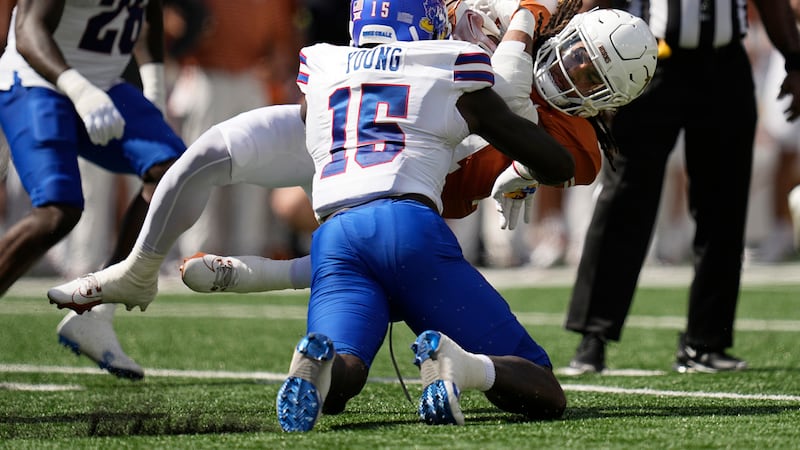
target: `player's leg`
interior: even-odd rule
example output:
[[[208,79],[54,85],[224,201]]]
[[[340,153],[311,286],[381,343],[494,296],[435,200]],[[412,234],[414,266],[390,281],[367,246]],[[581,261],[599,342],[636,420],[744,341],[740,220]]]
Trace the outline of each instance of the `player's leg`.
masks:
[[[421,206],[415,214],[394,227],[405,230],[395,245],[396,258],[405,263],[383,281],[394,288],[388,289],[393,311],[397,310],[413,331],[419,334],[414,349],[425,387],[420,404],[420,413],[428,423],[463,423],[463,417],[459,417],[458,390],[477,389],[486,393],[488,399],[506,411],[524,414],[530,418],[556,418],[562,414],[566,403],[563,391],[553,375],[548,355],[528,334],[515,317],[502,297],[462,255],[455,237],[435,211]],[[437,248],[436,253],[426,252],[424,248]],[[445,397],[446,402],[430,401]]]
[[[385,336],[389,319],[388,303],[383,290],[371,274],[373,267],[368,267],[361,257],[366,249],[358,238],[351,233],[353,228],[371,228],[362,224],[357,207],[330,218],[314,233],[311,258],[315,273],[308,310],[307,328],[309,334],[303,339],[329,343],[331,355],[323,371],[310,372],[303,369],[316,364],[320,350],[302,352],[303,340],[297,349],[288,377],[280,391],[277,400],[278,420],[285,431],[309,431],[321,413],[334,414],[343,411],[348,400],[358,394],[366,383],[369,367]],[[370,239],[371,250],[382,251],[383,246]],[[302,395],[313,390],[320,395]]]
[[[182,280],[186,286],[197,292],[233,292],[242,293],[289,289],[302,289],[310,287],[310,260],[307,256],[285,260],[276,260],[259,256],[224,256],[199,252],[184,259],[180,269]],[[286,221],[293,230],[304,235],[309,235],[317,228],[318,224],[305,191],[301,187],[281,188],[272,190],[272,200],[271,205],[274,213]]]
[[[69,100],[53,91],[43,88],[27,88],[17,84],[8,91],[0,91],[0,121],[7,136],[15,166],[25,189],[29,195],[34,210],[10,228],[0,240],[0,296],[54,245],[64,237],[78,222],[84,205],[77,159],[78,136],[69,130],[78,129],[80,122]],[[28,118],[35,118],[36,122],[31,124]]]
[[[136,380],[144,377],[144,370],[123,352],[113,328],[113,319],[117,304],[110,303],[99,305],[80,315],[72,311],[62,320],[57,329],[60,342],[79,354],[85,355],[115,375]],[[91,278],[86,276],[53,288],[47,294],[53,298],[70,295],[91,279],[103,289],[102,295],[119,295],[123,298],[141,298],[145,301],[150,300],[155,296],[159,269],[166,250],[161,253],[143,251],[141,247],[135,247],[127,259],[94,273]],[[148,216],[162,217],[163,221],[155,220],[165,228],[181,225],[170,217],[190,214],[196,210],[196,216],[202,211],[202,205],[195,209],[190,208],[193,200],[202,199],[203,193],[207,196],[212,186],[200,185],[195,193],[197,197],[192,197],[191,184],[184,186],[188,189],[175,189],[176,183],[185,174],[192,174],[195,167],[202,167],[210,156],[197,151],[197,147],[190,147],[164,175],[161,180],[164,187],[155,190]],[[151,229],[153,220],[146,220],[140,232],[146,236]],[[211,147],[223,150],[217,153],[222,160],[229,156],[224,147]],[[164,197],[171,198],[181,207],[170,208]],[[120,237],[117,249],[123,248],[125,237]],[[144,197],[140,196],[132,201],[140,204]]]
[[[314,168],[298,168],[295,154],[302,153],[311,161],[304,149],[304,129],[296,104],[287,106],[263,108],[243,114],[216,126],[201,136],[167,172],[156,189],[141,232],[131,254],[123,261],[92,275],[102,287],[102,302],[123,303],[130,307],[139,306],[146,307],[156,294],[154,288],[160,264],[176,239],[198,219],[214,186],[245,182],[267,186],[281,186],[285,183],[304,184],[309,181]],[[69,283],[50,290],[53,296],[67,303],[77,288]],[[130,292],[131,285],[140,288],[151,287],[142,292]],[[274,144],[263,148],[264,141]]]
[[[203,293],[224,292],[246,293],[290,289],[304,289],[310,287],[311,277],[310,257],[308,255],[288,260],[275,260],[259,256],[223,256],[199,252],[185,259],[180,268],[182,280],[186,286],[194,291]]]
[[[40,259],[46,252],[63,238],[77,223],[81,214],[81,209],[63,205],[49,205],[40,207],[36,207],[26,216],[10,228],[0,240],[0,296],[4,293]]]
[[[94,163],[113,172],[137,174],[142,180],[142,189],[132,200],[123,219],[122,226],[109,264],[118,262],[129,253],[140,229],[156,185],[172,163],[183,151],[185,146],[164,121],[160,112],[142,97],[141,92],[127,85],[119,85],[111,90],[110,94],[117,104],[123,105],[121,112],[129,125],[122,139],[114,141],[104,148],[89,146],[82,151],[83,156]],[[80,316],[72,312],[68,313],[57,327],[58,341],[78,354],[86,356],[111,373],[123,378],[140,379],[145,375],[143,369],[124,353],[113,329],[114,305],[100,305],[92,311]],[[155,282],[152,286],[136,289],[141,293],[154,292]],[[82,284],[83,291],[97,287],[96,284]]]
[[[177,237],[192,224],[202,211],[216,180],[224,180],[230,174],[230,156],[219,133],[211,130],[199,139],[167,170],[153,196],[135,245],[125,259],[102,270],[51,289],[47,295],[55,302],[69,304],[75,292],[86,291],[85,286],[95,284],[101,288],[100,292],[92,291],[100,302],[147,306],[157,293],[158,274],[161,263]],[[141,195],[134,203],[141,202]]]

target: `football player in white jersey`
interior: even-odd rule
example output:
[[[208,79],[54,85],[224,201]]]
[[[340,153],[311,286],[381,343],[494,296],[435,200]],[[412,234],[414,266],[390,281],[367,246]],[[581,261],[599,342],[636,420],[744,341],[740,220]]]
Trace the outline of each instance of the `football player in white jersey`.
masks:
[[[84,207],[78,161],[80,156],[112,172],[134,174],[143,180],[142,190],[131,202],[110,263],[116,263],[128,254],[139,230],[156,184],[168,167],[185,149],[185,145],[166,123],[159,108],[164,102],[162,10],[160,0],[118,1],[113,2],[77,0],[45,1],[19,0],[13,12],[5,50],[0,59],[0,123],[9,143],[14,164],[33,206],[32,211],[0,237],[0,296],[49,249],[65,236],[78,222]],[[144,92],[121,80],[121,75],[130,61],[141,30],[146,26],[149,30],[137,52]],[[108,367],[122,377],[142,378],[140,367]]]
[[[514,113],[493,89],[494,75],[489,54],[473,43],[445,39],[451,32],[443,0],[358,0],[351,2],[351,33],[355,48],[319,44],[302,49],[298,84],[305,95],[306,144],[316,166],[312,190],[312,205],[321,225],[314,233],[311,246],[312,278],[306,334],[296,347],[288,377],[278,392],[276,406],[279,423],[285,431],[309,431],[321,413],[338,413],[362,388],[391,322],[403,321],[419,336],[413,346],[424,389],[417,409],[426,424],[465,423],[458,399],[463,389],[479,389],[497,407],[532,418],[558,418],[567,404],[545,350],[533,340],[500,295],[463,256],[457,240],[442,217],[441,194],[457,144],[470,134],[478,134],[500,151],[523,164],[540,183],[559,186],[574,176],[573,156],[541,127]]]
[[[166,174],[156,190],[148,215],[134,250],[126,260],[117,265],[54,288],[48,294],[53,299],[65,303],[85,301],[123,302],[128,306],[145,306],[155,298],[159,268],[163,259],[178,236],[197,220],[214,186],[244,182],[270,187],[301,186],[309,190],[314,166],[305,148],[305,131],[297,104],[261,108],[242,114],[215,126],[198,139]],[[310,282],[310,262],[308,258],[291,261],[275,261],[253,257],[251,266],[233,270],[228,260],[209,256],[192,261],[200,266],[207,261],[212,283],[205,277],[195,289],[207,292],[216,288],[239,292],[308,287]],[[556,124],[554,135],[568,148],[575,148],[576,161],[585,166],[583,179],[576,177],[578,184],[590,184],[599,168],[599,150],[596,137],[585,120],[563,114],[540,100],[538,113],[546,128],[553,119],[567,120]],[[489,181],[465,183],[449,176],[445,191],[453,191],[443,203],[446,217],[462,217],[474,210],[473,199],[489,196],[494,178],[510,161],[501,166],[485,164],[486,160],[470,158],[470,163],[461,160],[452,176],[459,176],[465,167],[492,168],[477,176]],[[91,346],[106,345],[118,355],[118,360],[131,361],[121,351],[110,320],[114,304],[103,304],[80,316],[71,311],[61,324],[82,331],[82,341]],[[532,65],[529,58],[519,69],[511,67],[505,81],[512,82],[514,73],[531,80]],[[464,142],[457,160],[482,147],[482,143]],[[83,298],[93,286],[102,286],[102,291],[92,290],[90,297]],[[467,179],[477,180],[473,172]],[[616,86],[624,91],[631,87]],[[464,193],[464,187],[475,191]]]

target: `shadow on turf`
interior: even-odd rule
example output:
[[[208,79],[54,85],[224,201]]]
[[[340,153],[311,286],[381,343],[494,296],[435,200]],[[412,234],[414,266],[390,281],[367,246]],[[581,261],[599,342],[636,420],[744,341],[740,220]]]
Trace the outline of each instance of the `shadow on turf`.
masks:
[[[0,436],[4,439],[43,438],[56,437],[60,438],[72,436],[80,437],[145,436],[192,434],[211,434],[274,431],[279,431],[277,423],[273,426],[265,422],[264,418],[246,414],[231,414],[222,416],[201,412],[176,415],[159,413],[113,413],[97,412],[98,413],[24,417],[26,416],[0,416]]]
[[[191,434],[212,434],[266,432],[282,432],[271,414],[256,414],[240,411],[222,415],[203,412],[180,414],[150,413],[104,413],[39,416],[0,416],[0,437],[5,440],[11,439],[85,437],[147,436]],[[737,406],[701,406],[694,405],[682,407],[623,406],[601,408],[589,407],[569,407],[562,420],[569,421],[609,418],[649,417],[736,416],[748,415],[752,416],[780,414],[795,408],[789,405]],[[531,422],[521,416],[510,414],[491,408],[480,408],[466,411],[467,424],[510,424]],[[415,415],[409,415],[408,419],[372,420],[329,425],[331,431],[369,429],[416,424],[420,423]]]
[[[796,410],[796,406],[784,404],[780,405],[738,406],[700,406],[696,405],[678,406],[650,406],[644,407],[640,405],[635,406],[593,407],[568,407],[563,420],[582,420],[602,418],[633,417],[678,417],[709,416],[750,416],[773,415]]]

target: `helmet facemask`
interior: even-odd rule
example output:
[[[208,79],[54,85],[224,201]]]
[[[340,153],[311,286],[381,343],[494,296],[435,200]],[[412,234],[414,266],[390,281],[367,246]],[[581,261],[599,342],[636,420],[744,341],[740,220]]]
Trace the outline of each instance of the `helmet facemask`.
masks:
[[[603,110],[613,110],[628,103],[637,97],[648,83],[655,69],[657,48],[655,39],[643,20],[624,12],[605,9],[575,15],[567,27],[544,43],[537,51],[534,66],[534,77],[537,90],[552,106],[566,113],[582,117],[593,117]]]
[[[608,82],[601,74],[594,62],[597,58],[585,44],[576,28],[568,37],[549,46],[545,44],[539,52],[545,57],[537,58],[534,69],[534,76],[537,81],[537,87],[540,93],[547,101],[566,113],[587,116],[598,113],[593,104],[606,101],[613,96],[613,91]]]

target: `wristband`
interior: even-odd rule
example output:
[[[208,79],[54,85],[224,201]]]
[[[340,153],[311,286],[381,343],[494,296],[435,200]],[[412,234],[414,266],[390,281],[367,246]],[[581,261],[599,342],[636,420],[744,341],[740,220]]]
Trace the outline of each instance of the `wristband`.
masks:
[[[508,31],[520,31],[525,33],[532,37],[535,32],[536,24],[536,20],[533,14],[528,9],[520,8],[513,15],[508,27]]]
[[[785,61],[785,68],[786,72],[800,70],[800,52],[790,52],[784,55]]]
[[[143,95],[163,112],[166,104],[166,92],[164,66],[163,63],[147,63],[140,66],[140,77],[142,81]]]
[[[516,161],[512,161],[512,165],[517,174],[522,178],[528,180],[535,181],[535,178],[528,167]]]
[[[91,89],[94,86],[76,70],[72,68],[70,68],[60,74],[56,81],[56,85],[61,92],[71,99],[74,103],[85,93]]]

